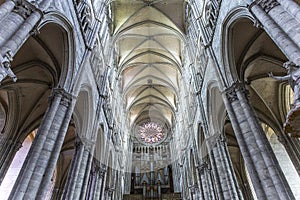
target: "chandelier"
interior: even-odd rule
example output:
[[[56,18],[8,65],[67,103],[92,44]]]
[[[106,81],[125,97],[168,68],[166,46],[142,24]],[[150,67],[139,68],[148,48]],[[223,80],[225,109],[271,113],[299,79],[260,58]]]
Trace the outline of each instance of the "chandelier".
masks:
[[[162,127],[162,126],[157,123],[153,122],[146,122],[148,123],[144,123],[141,127],[140,125],[138,132],[138,136],[141,142],[148,144],[156,144],[160,142],[164,139],[166,135]]]

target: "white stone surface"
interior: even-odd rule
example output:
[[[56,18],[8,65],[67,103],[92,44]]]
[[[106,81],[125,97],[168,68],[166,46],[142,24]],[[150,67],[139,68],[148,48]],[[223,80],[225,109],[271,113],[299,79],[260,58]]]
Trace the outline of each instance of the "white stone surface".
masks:
[[[30,148],[32,142],[31,142],[30,138],[27,137],[24,141],[21,148],[20,149],[17,153],[11,164],[10,168],[9,168],[3,181],[0,187],[0,200],[4,200],[8,199],[10,193],[16,180],[18,175],[25,160],[27,154]]]

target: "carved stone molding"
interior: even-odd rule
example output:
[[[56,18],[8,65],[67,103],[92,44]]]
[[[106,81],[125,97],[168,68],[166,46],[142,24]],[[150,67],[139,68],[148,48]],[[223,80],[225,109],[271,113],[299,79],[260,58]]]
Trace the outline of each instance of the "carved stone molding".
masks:
[[[208,166],[207,162],[203,162],[202,164],[196,167],[197,171],[198,169],[200,173],[203,173],[207,168],[208,170]]]
[[[76,138],[75,142],[75,146],[74,144],[75,148],[76,152],[80,147],[82,144],[81,140],[78,138]]]
[[[0,55],[0,83],[4,78],[8,76],[12,78],[15,83],[17,81],[17,77],[16,76],[13,72],[10,67],[11,67],[11,61],[13,60],[13,56],[11,50],[8,50],[5,54],[4,56]]]
[[[204,10],[205,8],[204,21],[205,25],[207,29],[207,33],[209,37],[209,39],[208,43],[210,43],[214,34],[214,33],[216,26],[219,13],[221,2],[221,0],[208,0],[206,4]]]
[[[231,103],[238,100],[238,98],[234,87],[232,86],[228,88],[225,90],[225,92],[226,96],[230,103]]]
[[[233,88],[234,87],[236,92],[238,91],[243,93],[248,100],[250,97],[250,92],[246,89],[244,84],[240,82],[237,82],[233,84]]]
[[[17,13],[18,14],[25,19],[27,19],[37,8],[32,4],[25,0],[17,0],[15,3],[15,8],[14,6],[13,12]]]
[[[104,179],[106,172],[106,170],[100,169],[99,174],[100,178],[103,179]]]
[[[65,106],[68,107],[71,103],[73,99],[76,99],[76,97],[72,94],[66,91],[65,89],[61,88],[55,88],[52,90],[52,94],[49,98],[50,103],[54,98],[54,97],[58,95],[62,96],[62,98],[60,104]]]
[[[194,194],[198,192],[199,190],[199,186],[196,184],[192,185],[190,185],[189,188],[192,194]]]
[[[261,6],[264,11],[268,13],[270,10],[279,5],[281,5],[275,0],[256,0],[255,3],[260,6]]]

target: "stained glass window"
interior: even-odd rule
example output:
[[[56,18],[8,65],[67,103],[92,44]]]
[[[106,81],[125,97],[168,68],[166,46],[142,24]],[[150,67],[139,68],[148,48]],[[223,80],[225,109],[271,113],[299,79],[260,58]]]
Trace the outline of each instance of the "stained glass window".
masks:
[[[162,142],[166,136],[166,134],[163,128],[160,124],[153,122],[148,122],[139,127],[138,132],[138,139],[142,142],[148,144],[156,144]]]

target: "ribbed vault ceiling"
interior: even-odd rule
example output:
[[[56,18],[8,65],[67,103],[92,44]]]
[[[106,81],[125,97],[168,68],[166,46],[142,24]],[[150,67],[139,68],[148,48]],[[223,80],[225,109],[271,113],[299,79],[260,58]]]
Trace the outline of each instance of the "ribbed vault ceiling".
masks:
[[[157,122],[167,127],[171,127],[174,120],[174,116],[179,88],[178,82],[180,77],[182,62],[183,36],[184,24],[184,0],[155,0],[151,1],[141,0],[117,0],[112,2],[113,25],[113,29],[116,48],[119,56],[118,61],[118,72],[122,81],[121,85],[123,97],[127,113],[131,126],[140,125],[146,122],[152,121]]]

